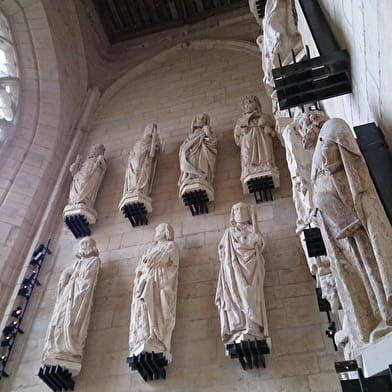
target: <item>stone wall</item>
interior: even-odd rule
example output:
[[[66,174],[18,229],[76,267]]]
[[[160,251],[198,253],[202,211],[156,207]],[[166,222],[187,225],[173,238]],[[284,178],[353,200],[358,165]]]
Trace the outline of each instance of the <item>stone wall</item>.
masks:
[[[143,74],[127,81],[101,107],[84,150],[94,143],[103,143],[107,149],[108,169],[96,202],[99,220],[92,230],[101,254],[102,263],[81,375],[77,379],[77,390],[85,392],[132,391],[210,392],[227,391],[310,392],[330,392],[340,390],[332,363],[340,357],[334,353],[332,342],[325,337],[326,315],[319,313],[314,292],[314,282],[310,275],[295,232],[295,214],[291,197],[291,186],[282,147],[275,140],[275,151],[281,174],[281,188],[274,193],[274,201],[255,206],[260,228],[266,240],[265,260],[266,264],[265,291],[270,334],[272,341],[272,354],[267,356],[267,369],[242,371],[238,362],[225,357],[219,334],[219,324],[214,300],[218,269],[217,246],[224,229],[228,224],[231,204],[243,200],[255,204],[251,197],[243,195],[240,182],[239,150],[233,141],[233,127],[240,114],[240,100],[243,95],[254,93],[260,95],[264,110],[270,109],[266,96],[262,91],[259,57],[237,50],[178,47]],[[131,373],[125,362],[128,352],[128,331],[133,280],[138,259],[152,240],[154,227],[161,222],[171,222],[175,231],[175,240],[180,248],[180,261],[177,320],[172,343],[173,362],[167,368],[167,379],[146,384],[138,374]],[[37,288],[24,326],[25,334],[20,336],[8,369],[12,377],[1,381],[0,388],[5,391],[39,392],[46,388],[34,374],[39,366],[47,324],[53,309],[58,279],[62,270],[72,262],[76,241],[66,229],[58,216],[58,232],[52,246],[53,254],[46,259],[41,278],[42,286]],[[215,184],[216,201],[210,205],[210,214],[192,217],[179,200],[177,182],[179,175],[178,148],[189,131],[193,115],[207,111],[211,117],[211,126],[218,136],[219,148]],[[141,135],[143,126],[155,121],[159,126],[164,147],[160,160],[153,192],[153,212],[146,227],[133,228],[117,209],[121,197],[127,155],[130,147]]]
[[[87,82],[85,61],[78,23],[73,6],[73,2],[29,0],[9,0],[1,3],[0,8],[8,18],[15,41],[18,58],[21,82],[18,117],[14,132],[10,132],[1,148],[0,155],[0,266],[2,273],[0,279],[0,319],[2,317],[35,235],[41,226],[41,220],[74,134],[74,125],[80,113],[83,100],[87,90]],[[49,219],[45,224],[50,225]]]

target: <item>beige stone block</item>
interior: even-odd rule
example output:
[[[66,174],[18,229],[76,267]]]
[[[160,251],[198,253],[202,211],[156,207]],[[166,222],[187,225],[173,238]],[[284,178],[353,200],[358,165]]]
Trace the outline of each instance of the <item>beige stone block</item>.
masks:
[[[310,391],[307,378],[303,376],[298,376],[296,377],[291,377],[278,379],[268,380],[263,380],[258,382],[254,381],[249,383],[245,386],[241,390],[245,392],[257,391],[280,392],[290,392],[295,391],[308,392]]]
[[[182,299],[178,300],[177,305],[177,319],[182,318],[186,318],[194,320],[201,319],[216,317],[217,315],[217,310],[213,298],[209,297],[198,297],[200,298]]]
[[[275,354],[289,354],[311,352],[316,352],[324,349],[323,337],[322,337],[320,329],[314,326],[304,326],[302,327],[293,327],[288,329],[274,330],[270,329],[271,338],[273,342],[272,352]]]
[[[282,286],[275,287],[274,290],[275,296],[278,298],[288,298],[299,297],[307,295],[314,294],[315,290],[315,283],[313,279],[312,280],[308,279],[310,280],[306,282],[290,284]]]
[[[309,325],[316,324],[320,322],[320,317],[317,304],[317,300],[315,294],[311,296],[307,296],[290,298],[285,299],[285,305],[287,317],[288,325],[292,327]]]
[[[179,283],[191,283],[203,281],[208,281],[212,279],[216,278],[214,274],[214,268],[213,264],[200,264],[202,265],[184,267],[180,267],[179,272]]]
[[[286,270],[280,270],[279,272],[279,276],[280,282],[282,285],[295,283],[305,282],[310,281],[311,277],[307,266],[305,264],[302,266]]]
[[[183,221],[183,234],[185,235],[194,234],[202,232],[217,231],[215,230],[223,229],[225,224],[224,217],[223,215],[210,216],[201,215],[193,217],[185,217]]]
[[[341,391],[341,388],[338,376],[335,371],[334,373],[322,373],[315,375],[310,375],[309,378],[310,392],[332,392],[337,391],[335,392]]]
[[[206,363],[213,363],[216,359],[216,342],[215,338],[202,339],[204,340],[191,341],[173,342],[172,345],[172,349],[173,361],[171,365],[176,368],[180,368],[186,366],[190,363],[192,363],[192,366],[198,366],[202,365]]]

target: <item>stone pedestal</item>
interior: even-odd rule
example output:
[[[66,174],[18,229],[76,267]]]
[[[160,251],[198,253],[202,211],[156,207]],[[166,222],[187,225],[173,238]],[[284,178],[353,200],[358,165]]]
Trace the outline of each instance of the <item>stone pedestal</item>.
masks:
[[[89,225],[90,224],[95,224],[97,219],[97,212],[93,209],[86,206],[82,204],[77,204],[75,205],[67,205],[64,209],[63,213],[63,217],[64,219],[67,217],[80,215],[85,217]]]

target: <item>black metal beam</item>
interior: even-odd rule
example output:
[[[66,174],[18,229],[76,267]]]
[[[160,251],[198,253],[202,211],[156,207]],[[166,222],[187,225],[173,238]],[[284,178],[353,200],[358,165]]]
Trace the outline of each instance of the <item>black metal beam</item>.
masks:
[[[317,0],[299,0],[299,3],[303,12],[306,21],[308,25],[318,50],[320,55],[324,55],[333,52],[338,51],[340,48],[338,43],[325,17]]]

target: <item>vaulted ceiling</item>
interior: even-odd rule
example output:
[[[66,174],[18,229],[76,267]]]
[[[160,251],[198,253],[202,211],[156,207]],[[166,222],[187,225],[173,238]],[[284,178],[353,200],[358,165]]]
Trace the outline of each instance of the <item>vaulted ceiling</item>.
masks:
[[[199,21],[207,17],[242,7],[248,7],[248,0],[92,0],[100,17],[106,33],[111,43],[116,43],[154,32],[187,24]]]

